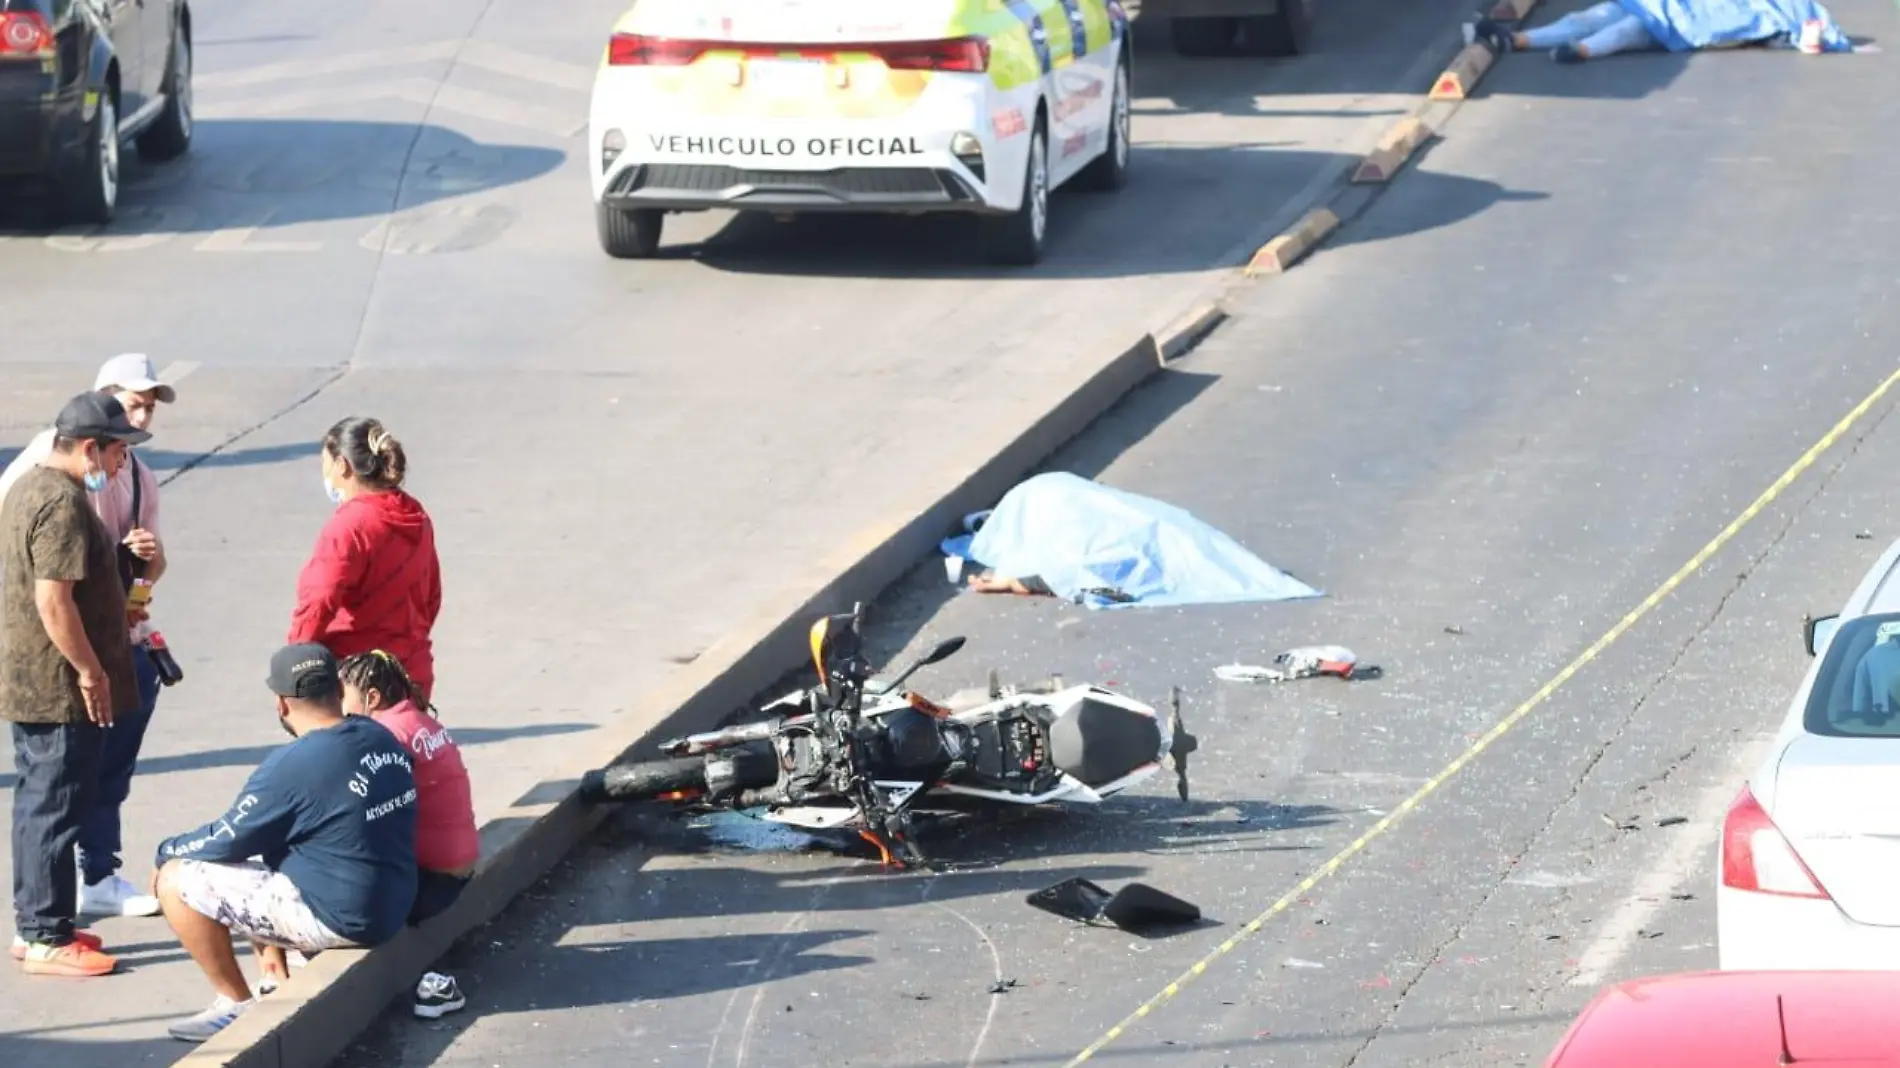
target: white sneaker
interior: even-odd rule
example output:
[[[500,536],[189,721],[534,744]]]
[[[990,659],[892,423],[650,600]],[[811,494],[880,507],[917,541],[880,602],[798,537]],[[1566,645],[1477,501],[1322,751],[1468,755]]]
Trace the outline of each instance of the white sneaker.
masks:
[[[116,873],[95,884],[87,885],[81,875],[79,883],[78,912],[83,915],[145,917],[158,915],[161,910],[160,902],[153,896],[143,893],[132,883]]]
[[[443,973],[429,972],[422,977],[414,991],[413,1013],[417,1018],[434,1019],[460,1010],[466,1005],[466,1000],[454,978]]]
[[[189,1042],[205,1042],[235,1020],[256,1002],[254,998],[239,1002],[219,994],[208,1008],[193,1016],[172,1025],[169,1029],[169,1034],[176,1039]]]

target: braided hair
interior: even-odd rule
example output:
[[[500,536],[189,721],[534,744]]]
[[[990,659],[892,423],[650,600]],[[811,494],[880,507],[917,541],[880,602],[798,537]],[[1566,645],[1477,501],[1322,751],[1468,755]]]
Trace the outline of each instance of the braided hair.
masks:
[[[374,689],[382,696],[384,708],[416,697],[419,692],[399,660],[385,651],[379,649],[366,653],[353,655],[343,660],[339,666],[339,675],[343,684],[362,693]],[[433,716],[435,709],[430,705],[426,707]]]

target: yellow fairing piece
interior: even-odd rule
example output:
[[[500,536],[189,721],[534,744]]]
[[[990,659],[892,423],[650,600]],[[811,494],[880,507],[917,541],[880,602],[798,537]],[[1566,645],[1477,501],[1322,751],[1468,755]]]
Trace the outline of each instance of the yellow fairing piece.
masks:
[[[821,617],[809,629],[808,634],[809,646],[814,666],[821,681],[827,678],[826,650],[825,643],[828,633],[829,619]]]

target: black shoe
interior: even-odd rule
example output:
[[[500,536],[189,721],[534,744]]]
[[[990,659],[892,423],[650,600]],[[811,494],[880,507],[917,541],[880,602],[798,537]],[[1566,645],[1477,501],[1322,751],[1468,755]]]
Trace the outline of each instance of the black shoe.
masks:
[[[1494,54],[1500,55],[1513,51],[1513,35],[1495,20],[1487,17],[1480,19],[1471,26],[1473,41],[1483,41]]]
[[[1582,62],[1586,58],[1574,43],[1564,43],[1551,52],[1555,62],[1570,64]]]

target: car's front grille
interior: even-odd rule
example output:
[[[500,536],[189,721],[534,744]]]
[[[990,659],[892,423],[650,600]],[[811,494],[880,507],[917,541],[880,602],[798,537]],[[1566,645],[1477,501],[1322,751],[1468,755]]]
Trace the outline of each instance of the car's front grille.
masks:
[[[696,193],[717,193],[743,186],[762,192],[811,191],[835,196],[841,200],[887,197],[940,197],[948,199],[965,199],[960,190],[944,182],[936,171],[920,168],[868,168],[813,172],[755,170],[719,165],[687,164],[650,164],[632,167],[617,177],[607,192],[620,196],[643,192],[674,191]]]

